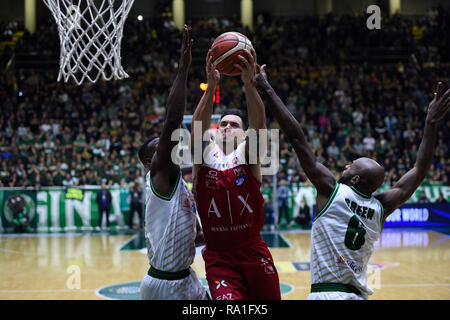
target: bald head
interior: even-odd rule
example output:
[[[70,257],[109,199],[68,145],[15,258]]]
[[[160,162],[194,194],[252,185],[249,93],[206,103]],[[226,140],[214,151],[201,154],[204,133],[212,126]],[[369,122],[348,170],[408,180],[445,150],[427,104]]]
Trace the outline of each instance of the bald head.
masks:
[[[372,159],[363,157],[364,158],[359,158],[354,161],[349,165],[347,165],[345,170],[338,182],[355,187],[362,192],[369,195],[376,191],[382,184],[384,180],[384,169],[382,166]]]

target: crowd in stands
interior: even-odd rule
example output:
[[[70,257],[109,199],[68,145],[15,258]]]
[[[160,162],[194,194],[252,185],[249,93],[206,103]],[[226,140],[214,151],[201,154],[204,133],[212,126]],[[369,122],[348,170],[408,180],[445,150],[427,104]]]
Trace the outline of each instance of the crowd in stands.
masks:
[[[381,30],[367,30],[365,14],[337,16],[332,14],[324,17],[308,16],[286,18],[260,14],[256,17],[254,31],[242,27],[239,22],[227,19],[201,19],[186,22],[192,27],[191,35],[194,39],[193,61],[188,81],[188,97],[186,114],[192,114],[202,94],[199,84],[205,81],[204,62],[208,48],[219,34],[232,30],[244,33],[251,39],[260,64],[266,63],[269,80],[289,109],[302,124],[318,159],[338,175],[347,163],[362,155],[373,158],[386,168],[386,184],[390,186],[414,165],[422,136],[426,111],[438,80],[449,82],[449,43],[443,35],[449,34],[450,9],[438,8],[420,18],[398,15],[383,17]],[[130,19],[126,22],[122,44],[123,65],[131,77],[125,80],[76,85],[56,82],[57,70],[41,71],[17,68],[0,74],[0,187],[10,187],[90,185],[102,184],[129,186],[143,174],[135,153],[144,140],[159,133],[165,113],[165,103],[177,68],[181,35],[171,22],[170,14],[162,14],[154,18]],[[59,42],[55,23],[51,20],[40,26],[35,34],[26,33],[16,46],[15,51],[59,54]],[[449,184],[450,173],[449,150],[450,119],[442,121],[438,134],[434,161],[426,182]],[[286,180],[288,184],[308,183],[294,151],[281,132],[279,181]],[[219,113],[228,108],[246,108],[240,77],[221,77],[220,102],[215,104],[214,113]],[[408,53],[395,61],[375,60],[370,53],[383,48],[399,48]],[[268,128],[279,127],[267,109]]]
[[[23,23],[19,23],[18,21],[13,20],[11,21],[0,21],[0,42],[3,41],[11,41],[12,37],[15,32],[23,30]]]

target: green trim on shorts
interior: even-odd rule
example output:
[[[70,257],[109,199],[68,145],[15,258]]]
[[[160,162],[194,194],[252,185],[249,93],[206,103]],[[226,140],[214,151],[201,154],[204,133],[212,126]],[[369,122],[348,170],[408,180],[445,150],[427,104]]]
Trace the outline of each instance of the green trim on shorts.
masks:
[[[183,279],[189,276],[190,272],[189,268],[187,269],[176,272],[172,272],[162,271],[157,269],[152,266],[148,270],[147,274],[152,277],[154,278],[166,280],[178,280]]]
[[[340,292],[353,293],[357,295],[361,295],[361,293],[359,289],[352,285],[347,284],[335,283],[317,283],[311,285],[311,293],[324,292]]]

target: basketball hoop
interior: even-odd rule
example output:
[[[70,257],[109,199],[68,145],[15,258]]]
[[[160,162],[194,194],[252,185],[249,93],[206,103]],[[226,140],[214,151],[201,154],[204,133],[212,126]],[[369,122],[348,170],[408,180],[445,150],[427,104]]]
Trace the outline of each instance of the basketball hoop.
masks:
[[[71,77],[79,85],[85,80],[95,83],[101,76],[105,81],[122,79],[130,77],[122,68],[121,63],[120,47],[123,33],[124,23],[135,0],[44,0],[44,2],[51,11],[57,24],[61,47],[60,52],[60,69],[57,81],[68,82]]]

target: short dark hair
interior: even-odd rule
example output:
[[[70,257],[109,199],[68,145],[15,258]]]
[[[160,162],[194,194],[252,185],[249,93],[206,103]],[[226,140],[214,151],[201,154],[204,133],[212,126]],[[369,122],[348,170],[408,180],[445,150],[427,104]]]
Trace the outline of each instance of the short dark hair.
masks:
[[[145,142],[142,144],[138,151],[138,156],[140,161],[144,164],[144,160],[146,155],[147,149],[148,144],[152,141],[158,137],[155,136],[150,138]]]
[[[222,120],[222,118],[228,115],[235,115],[240,117],[242,121],[244,127],[242,128],[245,130],[247,129],[248,125],[247,121],[247,117],[241,110],[237,109],[226,109],[221,115],[220,120]]]

